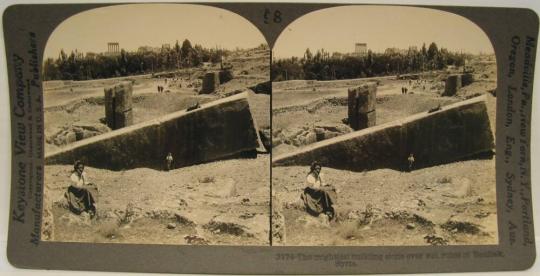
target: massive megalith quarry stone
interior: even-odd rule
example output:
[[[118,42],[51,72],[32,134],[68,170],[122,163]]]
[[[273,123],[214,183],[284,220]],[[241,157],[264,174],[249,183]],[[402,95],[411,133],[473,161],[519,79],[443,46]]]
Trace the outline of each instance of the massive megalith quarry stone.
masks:
[[[132,97],[132,86],[131,82],[125,81],[116,85],[104,89],[105,97],[105,108],[106,122],[108,127],[112,129],[117,129],[132,125],[133,124]]]
[[[205,104],[199,108],[191,111],[179,111],[160,118],[96,136],[76,142],[60,150],[46,155],[45,164],[72,164],[77,160],[81,160],[92,167],[116,170],[146,167],[159,169],[164,167],[165,158],[168,152],[172,153],[174,160],[173,167],[177,168],[239,155],[248,152],[253,152],[259,147],[260,143],[255,124],[251,114],[247,98],[247,93],[243,93]]]
[[[204,75],[201,89],[200,94],[207,94],[214,93],[219,87],[220,83],[220,79],[219,72],[209,72]]]
[[[349,124],[353,130],[358,130],[370,127],[375,125],[376,123],[375,111],[376,107],[376,83],[372,82],[363,85],[355,88],[350,88],[348,91],[348,114]]]
[[[442,109],[431,113],[424,112],[396,121],[354,132],[316,143],[294,152],[275,157],[272,162],[274,166],[300,165],[308,166],[314,161],[318,161],[324,166],[355,171],[360,171],[384,168],[403,170],[407,165],[407,157],[412,153],[415,158],[414,168],[419,168],[442,164],[473,157],[485,153],[492,153],[494,146],[494,141],[491,129],[484,96],[480,96],[469,100],[442,107]]]

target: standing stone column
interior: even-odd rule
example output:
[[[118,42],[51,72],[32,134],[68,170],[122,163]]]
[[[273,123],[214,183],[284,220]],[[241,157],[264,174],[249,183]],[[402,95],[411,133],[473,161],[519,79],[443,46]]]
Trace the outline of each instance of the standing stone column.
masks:
[[[457,74],[453,75],[449,75],[446,80],[445,83],[445,92],[444,90],[443,96],[454,96],[459,88],[461,88],[462,84],[462,82],[461,75]]]
[[[219,73],[217,72],[209,72],[211,73],[206,73],[203,79],[202,88],[200,92],[200,94],[209,94],[214,92],[218,89],[220,82]]]
[[[133,123],[132,98],[132,87],[131,82],[125,81],[111,87],[105,88],[105,112],[107,125],[112,129],[117,129],[132,125]]]
[[[354,88],[350,88],[348,91],[348,114],[349,124],[353,130],[358,130],[363,129],[368,127],[375,126],[376,122],[376,83],[370,83]]]

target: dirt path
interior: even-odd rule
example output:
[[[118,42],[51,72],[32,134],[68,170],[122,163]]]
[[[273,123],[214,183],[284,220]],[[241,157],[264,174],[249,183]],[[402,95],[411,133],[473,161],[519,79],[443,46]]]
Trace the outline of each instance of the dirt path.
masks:
[[[87,88],[77,88],[70,90],[68,89],[45,91],[46,95],[44,98],[44,108],[48,108],[52,107],[65,105],[85,99],[96,97],[104,97],[104,85],[103,87]],[[154,94],[158,94],[157,85],[165,86],[164,81],[153,80],[149,80],[133,86],[133,95]],[[185,89],[174,89],[170,88],[171,92],[189,93],[194,94],[193,89],[183,88]]]
[[[324,88],[302,89],[292,91],[286,90],[274,90],[272,96],[272,108],[279,108],[296,105],[304,105],[322,98],[329,97],[347,97],[349,87],[340,87],[338,88]],[[409,90],[407,91],[415,94],[430,95],[439,95],[440,89],[435,88],[434,84],[430,83],[423,85],[409,85],[408,80],[398,80],[386,79],[381,81],[379,86],[377,88],[377,96],[399,95],[402,94],[401,88],[405,87]]]

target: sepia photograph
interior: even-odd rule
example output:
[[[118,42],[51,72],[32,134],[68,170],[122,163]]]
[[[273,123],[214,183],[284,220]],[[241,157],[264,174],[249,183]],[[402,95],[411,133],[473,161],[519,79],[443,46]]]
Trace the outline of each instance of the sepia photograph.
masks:
[[[456,14],[427,8],[365,5],[328,8],[309,13],[292,22],[278,38],[272,51],[272,245],[301,246],[417,246],[474,245],[495,245],[499,243],[497,220],[495,149],[497,66],[493,47],[487,35],[472,21]]]
[[[226,274],[242,275],[416,273],[476,273],[486,271],[536,273],[537,240],[534,233],[535,185],[535,122],[534,71],[540,22],[538,7],[484,4],[474,6],[448,3],[369,4],[365,3],[211,2],[58,3],[30,4],[15,2],[1,5],[4,55],[0,55],[4,80],[4,161],[5,191],[4,263],[0,271],[44,271],[134,273]]]
[[[270,215],[270,50],[261,32],[246,19],[232,12],[215,7],[185,4],[127,4],[92,9],[74,15],[62,22],[49,37],[43,56],[43,84],[45,153],[43,213],[41,235],[43,241],[68,242],[197,245],[269,245]]]

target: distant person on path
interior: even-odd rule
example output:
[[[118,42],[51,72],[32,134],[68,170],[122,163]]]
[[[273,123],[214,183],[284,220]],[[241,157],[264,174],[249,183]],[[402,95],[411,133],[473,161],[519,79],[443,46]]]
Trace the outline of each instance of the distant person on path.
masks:
[[[324,213],[328,216],[329,220],[335,219],[335,211],[332,205],[337,203],[337,193],[335,188],[324,182],[321,173],[322,166],[316,161],[310,165],[310,171],[307,175],[306,180],[306,187],[301,197],[306,207],[306,211],[312,215],[317,216]]]
[[[169,152],[167,156],[166,157],[165,162],[166,160],[166,171],[170,171],[172,168],[173,163],[174,159],[173,158],[172,153]]]
[[[97,194],[97,188],[94,184],[89,182],[86,174],[84,171],[84,164],[80,161],[76,161],[74,165],[74,169],[70,177],[71,183],[65,195],[68,202],[69,207],[72,212],[78,215],[86,211],[92,219],[96,213],[95,201],[93,193]]]
[[[410,172],[414,169],[413,168],[415,160],[413,153],[410,153],[409,157],[407,158],[408,164],[408,172]]]
[[[402,94],[407,94],[408,90],[408,88],[406,87],[402,87]]]

